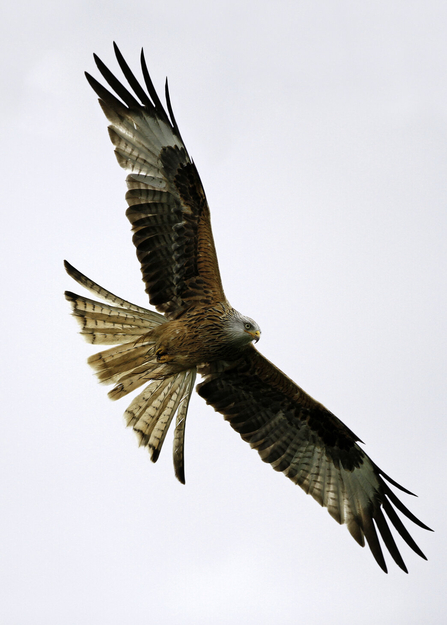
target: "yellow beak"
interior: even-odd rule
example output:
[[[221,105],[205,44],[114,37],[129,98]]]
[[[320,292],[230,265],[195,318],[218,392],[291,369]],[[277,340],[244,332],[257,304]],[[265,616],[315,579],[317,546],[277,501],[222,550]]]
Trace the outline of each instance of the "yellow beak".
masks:
[[[261,333],[259,332],[261,331],[257,331],[253,332],[246,332],[251,336],[252,336],[255,342],[257,343],[259,341]]]

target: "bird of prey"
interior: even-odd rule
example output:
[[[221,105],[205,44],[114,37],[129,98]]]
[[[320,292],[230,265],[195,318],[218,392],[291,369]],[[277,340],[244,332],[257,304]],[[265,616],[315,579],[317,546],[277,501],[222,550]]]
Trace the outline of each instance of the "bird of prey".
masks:
[[[426,559],[398,516],[396,509],[421,528],[429,529],[406,508],[388,484],[412,494],[386,475],[358,445],[360,439],[331,412],[307,394],[254,347],[262,334],[257,322],[233,309],[223,291],[210,222],[210,212],[199,174],[185,147],[171,105],[167,83],[165,89],[166,111],[150,79],[143,52],[140,57],[145,89],[138,81],[115,44],[117,61],[131,90],[124,86],[95,54],[96,65],[114,95],[89,74],[85,73],[109,122],[109,133],[119,165],[127,171],[127,216],[132,226],[133,240],[150,303],[158,312],[130,303],[98,285],[66,262],[68,275],[103,301],[65,292],[85,339],[92,344],[113,346],[87,359],[103,384],[115,384],[109,395],[114,401],[145,385],[124,413],[127,425],[132,426],[154,463],[158,457],[168,429],[175,416],[173,463],[177,478],[184,484],[184,437],[187,412],[197,373],[204,379],[196,388],[200,396],[226,419],[262,458],[312,496],[339,524],[346,524],[351,535],[362,546],[367,542],[379,566],[387,572],[378,534],[400,569],[408,572],[389,528],[389,521],[412,550]]]

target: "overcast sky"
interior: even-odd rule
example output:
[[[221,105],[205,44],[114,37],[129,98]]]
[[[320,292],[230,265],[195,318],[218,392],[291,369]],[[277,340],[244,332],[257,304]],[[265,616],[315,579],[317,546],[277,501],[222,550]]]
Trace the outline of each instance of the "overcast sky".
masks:
[[[0,621],[19,625],[136,624],[176,625],[304,623],[437,625],[445,619],[446,521],[445,499],[446,407],[447,127],[447,3],[439,1],[305,2],[149,0],[33,2],[19,0],[1,8],[1,137],[3,226],[1,230],[3,339],[0,542]],[[155,466],[122,421],[127,399],[112,404],[84,361],[94,350],[80,339],[62,291],[77,288],[62,268],[64,258],[105,287],[138,304],[148,305],[125,213],[125,177],[114,158],[103,115],[82,72],[97,74],[91,55],[95,51],[114,72],[113,39],[137,73],[141,46],[159,91],[168,75],[173,106],[184,140],[199,169],[211,208],[215,238],[226,295],[236,308],[257,320],[263,332],[259,350],[340,418],[365,442],[365,450],[386,473],[420,496],[401,498],[419,518],[437,531],[433,534],[412,526],[410,531],[429,559],[426,563],[399,541],[410,575],[406,575],[388,558],[388,576],[316,502],[260,460],[219,415],[195,395],[190,406],[186,438],[186,487],[173,477],[170,435]]]

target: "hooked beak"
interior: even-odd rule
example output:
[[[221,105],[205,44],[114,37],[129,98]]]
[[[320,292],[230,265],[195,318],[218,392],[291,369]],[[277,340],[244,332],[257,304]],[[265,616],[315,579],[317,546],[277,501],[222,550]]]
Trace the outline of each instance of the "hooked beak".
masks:
[[[251,336],[252,336],[255,343],[256,343],[259,341],[261,333],[259,332],[261,331],[257,331],[253,332],[246,332]]]

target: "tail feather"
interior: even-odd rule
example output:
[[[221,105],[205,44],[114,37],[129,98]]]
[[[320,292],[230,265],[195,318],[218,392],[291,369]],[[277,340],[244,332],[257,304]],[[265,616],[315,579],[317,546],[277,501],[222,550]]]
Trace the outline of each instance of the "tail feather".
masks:
[[[173,384],[167,400],[165,400],[163,409],[153,429],[148,442],[148,446],[151,452],[151,459],[155,462],[158,458],[160,453],[168,430],[172,420],[178,408],[180,402],[184,395],[187,384],[185,380],[185,373],[177,375]]]
[[[138,388],[150,380],[162,378],[166,377],[166,370],[165,365],[156,365],[149,361],[120,377],[119,377],[117,385],[108,393],[109,398],[113,400],[117,400]]]
[[[174,403],[178,392],[178,387],[182,382],[181,378],[184,377],[183,373],[164,380],[160,386],[159,385],[151,398],[151,402],[143,412],[133,427],[139,438],[140,445],[149,447],[151,455],[155,446],[151,443],[154,431],[158,429],[159,432],[162,425],[158,423],[164,418],[171,416],[171,405],[170,401],[172,396]]]
[[[135,426],[142,418],[145,412],[149,409],[161,390],[166,381],[167,380],[159,379],[151,382],[141,393],[136,396],[126,410],[124,414],[127,426],[135,428]]]
[[[75,268],[68,262],[68,261],[64,261],[64,265],[67,272],[76,282],[102,299],[122,308],[135,311],[148,320],[158,325],[167,321],[164,316],[151,310],[141,307],[119,297],[115,295],[90,279]]]
[[[116,352],[115,354],[109,354],[110,350],[93,355],[88,359],[88,363],[94,370],[100,382],[104,384],[109,384],[114,383],[125,374],[151,362],[153,358],[154,346],[145,344],[136,346],[134,341],[121,346],[126,348],[125,350]]]
[[[88,363],[95,371],[99,372],[108,368],[113,369],[124,363],[130,363],[142,354],[145,354],[149,348],[149,343],[145,341],[131,340],[127,342],[103,351],[93,355],[88,358]],[[126,370],[130,369],[128,366]]]
[[[134,312],[130,313],[127,309],[113,306],[89,299],[71,292],[67,291],[64,296],[71,303],[73,315],[81,327],[81,334],[90,344],[99,344],[112,345],[125,343],[141,336],[161,324],[159,320],[150,318],[145,314]]]
[[[180,402],[176,417],[176,421],[174,433],[173,452],[174,468],[177,479],[183,484],[185,484],[184,455],[184,446],[186,419],[191,395],[194,387],[196,376],[196,370],[191,370],[188,377],[187,386],[184,394]]]
[[[174,453],[174,464],[183,466],[184,427],[189,400],[193,389],[196,375],[195,370],[187,370],[165,379],[155,380],[141,393],[131,403],[124,415],[128,426],[132,426],[138,437],[140,445],[148,447],[152,461],[156,463],[172,419],[177,411],[177,420],[175,432]],[[180,471],[178,475],[176,470],[177,476],[184,484],[184,470]],[[182,480],[179,475],[183,476]]]
[[[65,261],[67,272],[81,285],[98,295],[108,303],[103,303],[68,292],[64,294],[72,307],[72,313],[81,327],[81,335],[92,344],[113,345],[109,348],[88,358],[88,362],[102,384],[116,384],[108,394],[115,401],[149,382],[145,389],[133,399],[124,415],[128,426],[132,426],[139,439],[140,445],[147,447],[152,461],[157,461],[172,419],[177,415],[174,437],[174,467],[177,478],[184,484],[184,441],[185,425],[189,401],[194,387],[196,368],[179,372],[166,363],[159,363],[155,356],[155,341],[152,331],[167,320],[162,315],[135,305],[114,295],[82,274]]]

